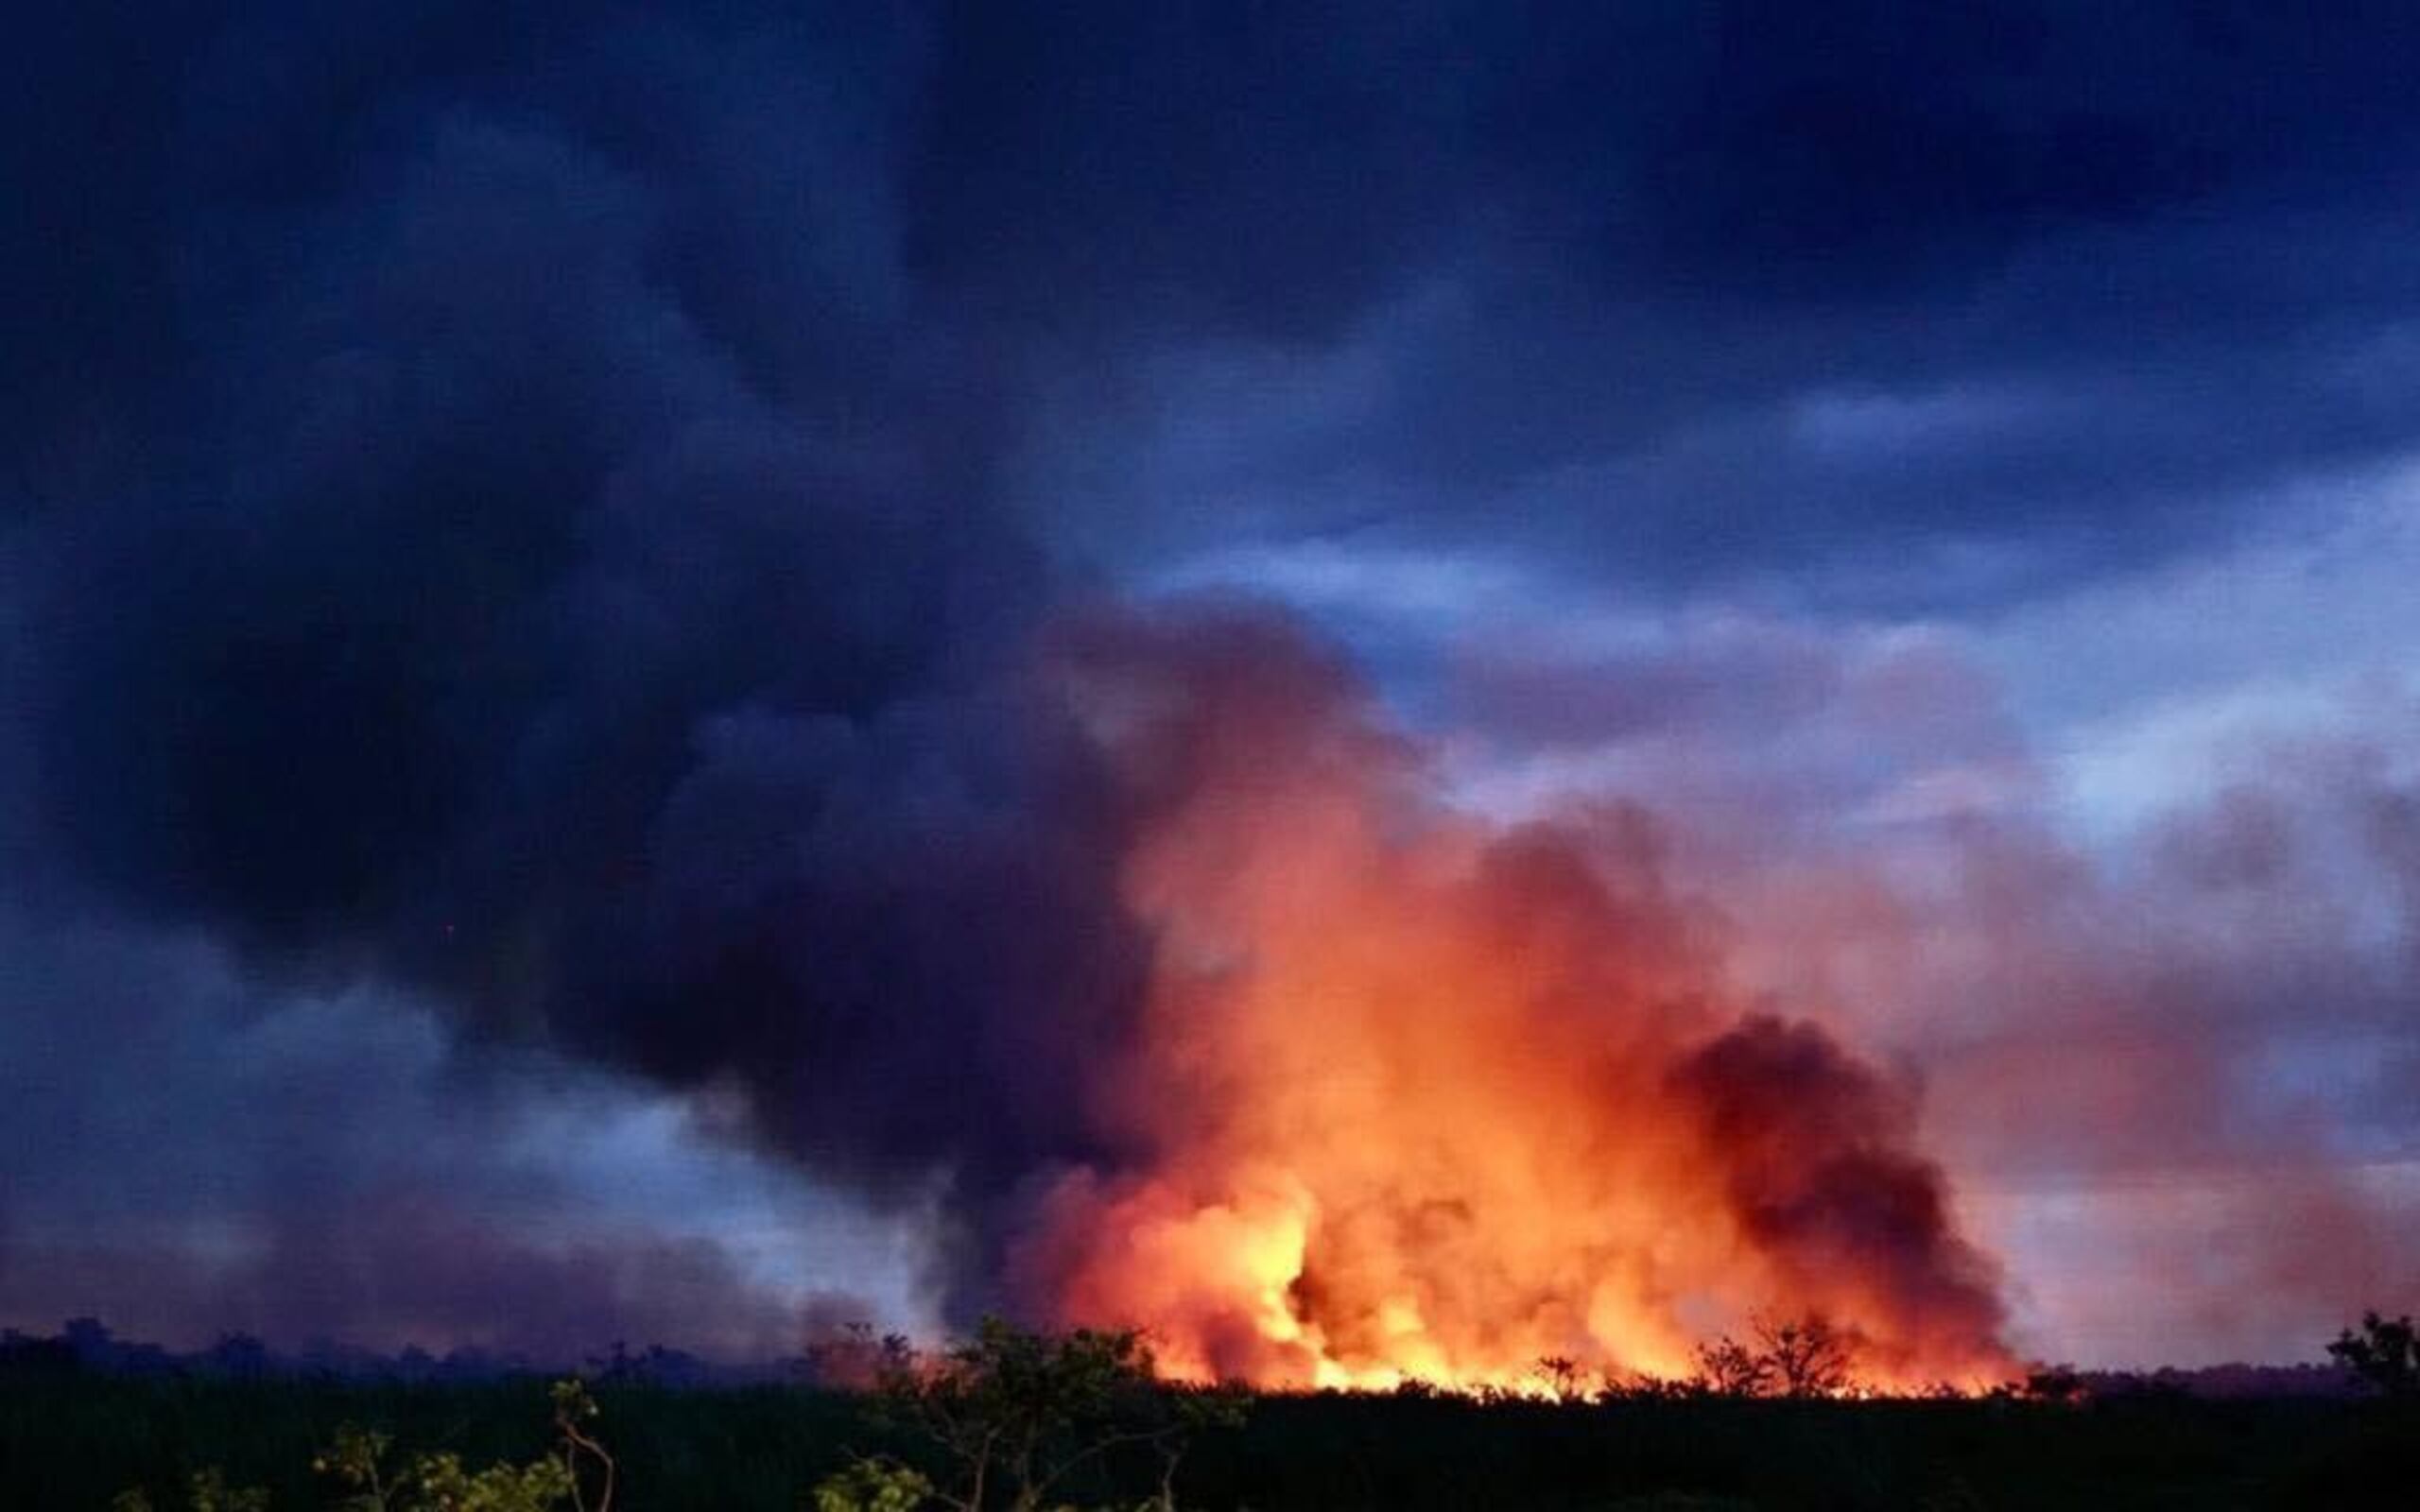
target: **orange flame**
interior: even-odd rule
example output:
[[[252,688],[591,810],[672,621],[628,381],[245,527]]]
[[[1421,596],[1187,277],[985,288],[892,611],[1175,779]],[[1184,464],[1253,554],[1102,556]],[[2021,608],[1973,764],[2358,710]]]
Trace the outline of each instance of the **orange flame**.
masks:
[[[1048,1193],[1020,1261],[1027,1280],[1061,1321],[1144,1325],[1171,1374],[1285,1386],[1386,1387],[1414,1377],[1448,1386],[1524,1386],[1541,1356],[1570,1356],[1606,1372],[1685,1375],[1698,1341],[1761,1313],[1823,1313],[1853,1340],[1859,1383],[1882,1388],[2001,1373],[1992,1268],[1954,1232],[1938,1171],[1911,1153],[1911,1099],[1812,1027],[1746,1015],[1722,990],[1718,920],[1665,890],[1644,821],[1621,811],[1508,830],[1426,798],[1419,752],[1375,730],[1339,678],[1273,635],[1234,657],[1179,636],[1151,647],[1150,681],[1089,683],[1090,707],[1132,773],[1147,819],[1125,873],[1130,904],[1156,939],[1148,1018],[1138,1047],[1104,1074],[1101,1115],[1147,1154],[1127,1168],[1068,1172]]]

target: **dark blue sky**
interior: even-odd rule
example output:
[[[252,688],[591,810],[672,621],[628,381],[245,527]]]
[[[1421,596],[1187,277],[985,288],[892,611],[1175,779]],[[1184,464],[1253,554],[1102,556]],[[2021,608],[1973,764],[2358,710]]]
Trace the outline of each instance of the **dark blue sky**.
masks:
[[[0,103],[0,1324],[98,1311],[131,1331],[585,1346],[622,1333],[745,1352],[791,1337],[810,1292],[906,1320],[984,1297],[1033,1173],[1132,1157],[1080,1110],[1094,1062],[1124,1041],[1150,946],[1118,903],[1117,862],[1140,818],[1027,665],[1033,639],[1076,609],[1212,593],[1276,604],[1353,658],[1457,805],[1501,816],[1620,796],[1672,826],[1675,872],[1737,918],[1739,983],[1835,1024],[1929,1088],[1928,1137],[2009,1277],[2022,1348],[2091,1361],[2305,1354],[2359,1307],[2420,1305],[2420,14],[2402,4],[759,6],[92,4],[12,20]]]

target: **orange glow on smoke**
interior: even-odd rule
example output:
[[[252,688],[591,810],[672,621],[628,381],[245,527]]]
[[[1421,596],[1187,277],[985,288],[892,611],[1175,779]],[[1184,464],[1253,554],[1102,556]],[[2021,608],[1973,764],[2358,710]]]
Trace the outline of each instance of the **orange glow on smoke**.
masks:
[[[1315,675],[1270,694],[1267,669],[1196,668],[1190,715],[1169,727],[1113,704],[1150,809],[1126,874],[1130,903],[1156,937],[1148,1023],[1133,1057],[1104,1074],[1102,1117],[1147,1153],[1125,1169],[1068,1172],[1048,1194],[1022,1260],[1028,1280],[1061,1321],[1144,1325],[1171,1374],[1288,1386],[1524,1385],[1540,1356],[1569,1355],[1600,1371],[1685,1375],[1698,1341],[1760,1314],[1823,1313],[1854,1336],[1862,1383],[1909,1386],[2001,1374],[1990,1270],[1930,1208],[1938,1177],[1907,1150],[1913,1112],[1904,1093],[1808,1029],[1745,1018],[1721,988],[1719,924],[1661,888],[1644,827],[1620,813],[1507,831],[1422,799],[1417,754],[1377,734]],[[1810,1100],[1766,1109],[1767,1080],[1738,1094],[1726,1090],[1735,1059],[1810,1076]]]

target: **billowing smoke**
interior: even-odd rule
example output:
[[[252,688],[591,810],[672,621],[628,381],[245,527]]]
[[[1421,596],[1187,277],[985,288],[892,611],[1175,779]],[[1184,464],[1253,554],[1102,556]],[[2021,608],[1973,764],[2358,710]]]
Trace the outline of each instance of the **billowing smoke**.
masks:
[[[2347,1297],[2415,1295],[2408,1041],[2415,990],[2410,830],[2415,704],[2375,685],[2293,709],[2287,723],[2255,701],[2179,741],[2162,715],[2090,758],[2115,768],[2089,830],[2055,800],[2079,758],[2031,745],[2008,718],[2001,690],[1943,633],[1827,631],[1725,615],[1625,649],[1575,650],[1569,626],[1545,617],[1501,632],[1532,670],[1508,678],[1506,655],[1474,659],[1465,698],[1487,699],[1495,754],[1474,762],[1495,803],[1549,810],[1608,782],[1650,799],[1673,837],[1667,874],[1734,919],[1726,962],[1748,994],[1824,1024],[1837,1041],[1922,1072],[1920,1105],[1849,1104],[1918,1120],[1922,1146],[1949,1172],[1965,1227],[2006,1264],[2013,1336],[2029,1349],[2138,1366],[2304,1357],[2340,1326]]]
[[[1174,1368],[1310,1384],[1389,1384],[1406,1376],[1516,1384],[1542,1355],[1570,1355],[1610,1371],[1684,1372],[1697,1338],[1762,1316],[1824,1314],[1855,1338],[1867,1380],[1972,1379],[2002,1363],[1995,1267],[1959,1236],[1942,1173],[1917,1151],[1910,1091],[1811,1025],[1756,1014],[1725,981],[1720,917],[1666,885],[1652,822],[1627,809],[1510,828],[1442,803],[1432,759],[1419,743],[1388,734],[1349,676],[1274,627],[1234,614],[1151,619],[1072,637],[1075,690],[1148,812],[1125,871],[1127,903],[1155,940],[1154,972],[1136,1055],[1102,1065],[1096,1096],[1141,1154],[1122,1166],[1080,1168],[1059,1180],[1019,1263],[1026,1286],[1067,1317],[1150,1319]]]
[[[1801,76],[1842,49],[1781,29],[1648,17],[1495,20],[1395,8],[1268,32],[1120,4],[1080,19],[953,5],[801,19],[797,8],[429,4],[391,8],[59,6],[11,30],[26,76],[0,94],[0,936],[197,951],[240,982],[176,1035],[131,1035],[151,981],[49,995],[0,1027],[15,1068],[80,1057],[33,1090],[112,1099],[115,1040],[178,1057],[270,1002],[433,1005],[455,1040],[665,1091],[759,1153],[899,1211],[938,1210],[948,1305],[1151,1322],[1184,1364],[1292,1380],[1506,1376],[1545,1351],[1669,1370],[1697,1337],[1762,1309],[1822,1309],[1853,1330],[1869,1374],[1909,1381],[1997,1360],[1998,1286],[1927,1146],[1925,1106],[1876,1025],[1966,1012],[2061,1039],[2113,1000],[2139,1005],[2154,1046],[2177,999],[2285,1001],[2319,962],[2269,953],[2276,981],[2028,910],[2118,908],[2074,860],[1944,902],[1801,844],[1838,794],[1715,793],[1703,747],[1762,751],[1773,723],[1931,697],[1926,674],[1861,688],[1821,656],[1566,685],[1494,668],[1471,723],[1546,745],[1630,736],[1685,757],[1618,787],[1655,808],[1561,805],[1515,825],[1454,791],[1452,742],[1399,723],[1312,636],[1253,612],[1132,613],[1070,543],[1220,540],[1229,525],[1324,527],[1420,494],[1394,544],[1493,541],[1508,508],[1562,523],[1528,542],[1702,587],[1740,563],[1823,562],[1932,605],[1965,592],[1904,546],[2090,529],[2138,554],[2173,539],[2217,472],[2349,454],[2409,432],[2400,398],[2338,392],[2369,349],[2256,339],[2274,425],[2204,411],[2212,334],[2108,336],[2147,289],[2246,261],[2198,239],[2207,193],[2284,204],[2269,143],[2333,100],[2333,80],[2224,152],[2192,141],[2241,90],[2232,43],[2129,121],[2028,129],[2106,100],[2098,18],[2077,27],[2083,63],[2025,71],[2005,121],[1977,117],[1958,84],[2003,38],[1958,16],[1849,41],[1907,59],[1920,92]],[[544,1260],[460,1238],[463,1263],[396,1305],[432,1329],[466,1328],[493,1270],[559,1263],[698,1297],[739,1269],[676,1242]],[[2073,1085],[2071,1053],[2014,1076],[2005,1036],[1931,1063],[1963,1078],[1961,1154],[2084,1135],[1975,1114],[1997,1087]],[[334,1205],[364,1245],[470,1232],[418,1172]],[[2124,280],[2100,240],[2036,248],[2021,289],[1976,288],[2031,235],[2159,210]],[[2180,851],[2248,913],[2299,884],[2229,881],[2264,852],[2249,819]],[[270,1222],[254,1289],[354,1263],[344,1237]],[[2397,775],[2364,793],[2411,940],[2411,782]],[[2347,284],[2387,303],[2410,266],[2399,213],[2346,245]],[[1940,474],[1892,470],[1928,416],[1988,441]],[[2409,1009],[2410,954],[2396,971],[2330,984],[2370,1029]],[[15,1181],[0,1266],[68,1252]],[[2290,242],[2281,267],[2283,309],[2341,269]],[[1863,302],[1940,292],[1951,318],[1853,319]],[[1960,833],[1963,883],[2010,855],[1982,823]],[[2038,165],[2083,154],[2106,170],[2070,195]],[[1988,751],[1912,807],[1991,786]],[[2395,121],[2407,74],[2377,58],[2369,88]],[[2180,1083],[2163,1054],[2109,1099]],[[1828,121],[1845,150],[1773,155]],[[1956,971],[1886,970],[1949,941]],[[1858,729],[1809,743],[1870,762]],[[2301,931],[2323,955],[2367,926]]]
[[[907,1199],[945,1171],[970,1222],[1039,1163],[1094,1156],[1072,1046],[1116,1044],[1141,963],[1115,899],[1115,824],[1085,743],[1021,678],[1025,639],[1052,587],[992,483],[1004,422],[981,352],[904,293],[866,158],[893,129],[885,72],[915,40],[752,20],[694,27],[638,15],[595,24],[566,12],[519,29],[413,16],[384,41],[273,14],[213,37],[155,39],[192,53],[85,192],[141,198],[157,212],[113,257],[147,272],[118,310],[98,294],[66,313],[132,329],[109,352],[144,370],[95,396],[86,467],[64,421],[27,444],[10,554],[28,657],[16,682],[41,875],[19,884],[65,907],[94,897],[167,926],[201,926],[282,988],[377,978],[446,1003],[475,1037],[531,1041],[740,1103],[764,1144],[865,1191]],[[130,38],[95,20],[90,70],[55,85],[97,90]],[[64,382],[82,381],[102,332],[79,328],[52,347]]]
[[[887,450],[885,427],[930,428],[917,375],[879,369],[846,429],[752,383],[650,275],[643,185],[573,145],[507,125],[444,120],[358,192],[304,218],[300,284],[260,290],[227,431],[235,454],[200,496],[135,491],[44,534],[33,718],[38,791],[58,853],[114,900],[214,931],[273,977],[389,980],[454,1005],[463,1025],[739,1100],[756,1140],[824,1176],[899,1201],[946,1183],[955,1297],[1165,1322],[1217,1300],[1221,1275],[1167,1303],[1009,1265],[1061,1230],[1071,1193],[1186,1174],[1211,1209],[1244,1199],[1202,1169],[1271,1098],[1285,1111],[1240,1154],[1284,1164],[1296,1142],[1354,1162],[1346,1188],[1305,1187],[1303,1250],[1281,1278],[1329,1366],[1499,1376],[1568,1347],[1623,1365],[1676,1366],[1691,1332],[1765,1305],[1824,1306],[1869,1336],[1878,1366],[1960,1368],[1989,1357],[1995,1316],[1980,1265],[1959,1246],[1889,1088],[1810,1029],[1741,1030],[1693,916],[1639,855],[1546,829],[1495,836],[1410,801],[1421,761],[1295,633],[1242,616],[1041,637],[1055,591],[987,490],[981,459]],[[1423,1152],[1493,1122],[1525,1186]],[[1294,981],[1258,910],[1363,972]],[[1311,1380],[1286,1362],[1220,1352],[1203,1363]],[[1340,1078],[1374,1106],[1334,1110],[1319,1095]],[[1132,1254],[1096,1248],[1083,1263],[1135,1276]]]

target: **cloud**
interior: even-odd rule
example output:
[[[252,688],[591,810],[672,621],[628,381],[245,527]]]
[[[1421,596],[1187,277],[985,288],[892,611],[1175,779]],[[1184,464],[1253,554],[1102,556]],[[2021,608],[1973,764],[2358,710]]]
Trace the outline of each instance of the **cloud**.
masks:
[[[1041,349],[1057,424],[1028,438],[1029,487],[1100,558],[1142,563],[1345,528],[1384,547],[1514,549],[1651,598],[1711,586],[1861,610],[1957,611],[2187,552],[2258,519],[2264,489],[2392,455],[2414,431],[2397,354],[2415,302],[2398,213],[2374,191],[2416,147],[2382,63],[2420,45],[2403,20],[2376,13],[2278,26],[2154,6],[2117,28],[2082,8],[2014,4],[1920,21],[1876,13],[1528,12],[1520,25],[1458,11],[1343,23],[1323,38],[1186,36],[1176,23],[1111,23],[1091,39],[1124,63],[1115,89],[1085,77],[1083,48],[1016,50],[1018,87],[976,94],[986,129],[946,138],[927,179],[981,192],[943,201],[942,224],[993,232],[956,276],[1054,338]],[[2218,102],[2247,97],[2274,112],[2254,134]],[[1011,226],[1014,185],[1046,213]],[[1353,87],[1367,68],[1391,80],[1383,99]]]
[[[57,499],[174,477],[202,393],[226,338],[324,215],[424,147],[433,120],[523,134],[578,164],[569,192],[640,282],[632,340],[671,309],[703,349],[826,445],[923,463],[976,487],[1004,447],[1045,544],[1123,564],[1377,517],[1394,540],[1582,554],[1636,593],[1753,577],[1835,602],[1940,607],[2170,555],[2239,526],[2259,486],[2375,459],[2408,438],[2412,280],[2398,209],[2377,192],[2420,152],[2399,85],[2420,42],[2407,17],[2369,8],[2288,20],[2144,6],[2118,26],[2086,6],[2004,3],[1945,16],[1559,10],[1343,6],[1294,22],[933,6],[853,22],[733,7],[710,18],[540,6],[505,22],[437,4],[341,20],[267,5],[164,24],[100,9],[29,33],[44,83],[23,94],[9,256],[31,287],[10,360],[54,376],[20,443],[23,488]],[[406,194],[424,247],[578,266],[579,253],[528,244],[544,192],[490,205],[491,235]],[[338,324],[363,291],[306,278],[293,298]],[[424,171],[460,187],[501,167],[472,148]],[[107,136],[61,145],[43,123],[91,117],[110,99]],[[546,352],[504,318],[497,350]]]

